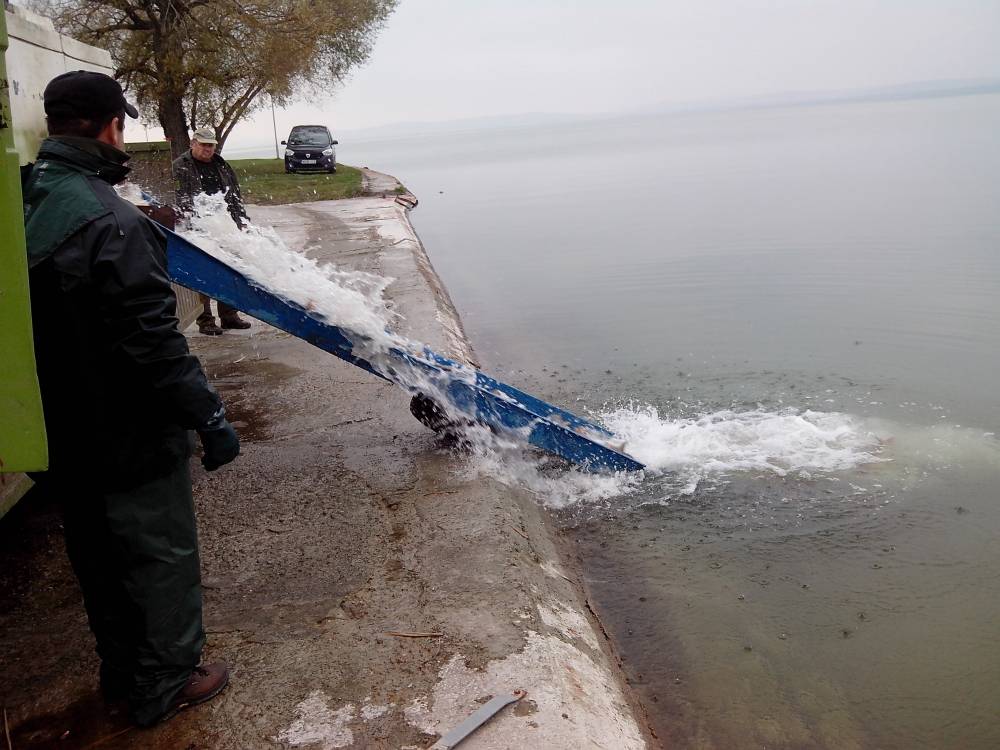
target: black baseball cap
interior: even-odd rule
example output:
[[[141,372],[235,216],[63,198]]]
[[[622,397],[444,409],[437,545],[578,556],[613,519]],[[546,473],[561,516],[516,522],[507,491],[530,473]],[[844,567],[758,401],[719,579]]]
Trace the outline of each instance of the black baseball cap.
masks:
[[[64,73],[52,79],[46,87],[43,96],[45,112],[47,116],[58,118],[78,118],[90,120],[98,120],[123,109],[131,118],[138,118],[138,110],[126,101],[121,85],[113,78],[103,73],[80,70]]]

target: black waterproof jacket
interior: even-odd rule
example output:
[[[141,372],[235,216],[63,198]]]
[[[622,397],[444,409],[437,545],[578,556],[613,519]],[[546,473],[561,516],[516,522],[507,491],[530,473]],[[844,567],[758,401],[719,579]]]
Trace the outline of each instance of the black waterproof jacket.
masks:
[[[192,153],[190,150],[172,162],[172,170],[177,186],[176,198],[178,207],[185,213],[190,213],[193,208],[194,196],[203,192],[200,175]],[[241,227],[246,223],[247,217],[237,177],[231,166],[218,154],[214,154],[211,162],[218,172],[225,195],[228,210],[236,224]]]
[[[127,155],[94,139],[52,136],[43,142],[36,162],[24,178],[24,202],[32,312],[37,364],[49,443],[50,471],[65,478],[67,472],[81,472],[80,478],[97,478],[103,486],[126,488],[166,474],[191,455],[190,429],[200,428],[222,408],[221,400],[208,382],[177,326],[176,300],[167,275],[166,242],[162,232],[133,205],[120,198],[112,187],[127,175]]]

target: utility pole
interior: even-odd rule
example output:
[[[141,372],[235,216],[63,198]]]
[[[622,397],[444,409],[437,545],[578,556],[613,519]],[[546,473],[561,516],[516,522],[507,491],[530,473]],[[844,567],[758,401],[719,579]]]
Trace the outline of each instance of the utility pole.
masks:
[[[281,159],[278,146],[278,137],[277,135],[276,124],[274,102],[273,95],[269,98],[271,98],[272,122],[273,127],[275,150],[275,159]]]

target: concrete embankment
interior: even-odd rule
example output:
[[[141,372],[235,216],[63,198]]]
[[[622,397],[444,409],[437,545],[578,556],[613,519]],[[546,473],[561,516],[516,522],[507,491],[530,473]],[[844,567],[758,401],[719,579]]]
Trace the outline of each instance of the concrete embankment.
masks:
[[[425,748],[495,695],[523,688],[528,694],[463,743],[462,748],[646,748],[646,733],[634,716],[604,637],[589,619],[578,589],[562,566],[535,500],[503,485],[461,475],[462,462],[409,414],[407,393],[276,329],[255,321],[251,329],[213,338],[190,332],[190,344],[224,398],[243,439],[243,453],[234,464],[210,475],[192,462],[202,544],[208,660],[223,659],[233,666],[232,684],[221,697],[150,731],[124,730],[108,720],[79,724],[79,714],[94,704],[96,662],[82,612],[54,533],[24,548],[56,583],[52,595],[20,595],[0,624],[17,639],[0,653],[29,694],[9,683],[1,687],[18,748],[72,730],[81,747],[100,739],[102,748]],[[401,332],[458,359],[473,359],[457,316],[407,218],[407,209],[388,191],[385,196],[251,209],[255,222],[272,225],[289,246],[322,261],[395,278],[386,295],[403,318]],[[48,638],[28,626],[46,620]]]

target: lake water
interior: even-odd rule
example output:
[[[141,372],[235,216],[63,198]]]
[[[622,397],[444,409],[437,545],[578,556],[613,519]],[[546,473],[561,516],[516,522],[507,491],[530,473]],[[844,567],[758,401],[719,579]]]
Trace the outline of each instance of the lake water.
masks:
[[[594,497],[543,497],[579,558],[590,595],[622,655],[628,676],[666,746],[708,748],[1000,748],[1000,396],[1000,95],[559,122],[501,130],[472,129],[342,143],[339,158],[395,174],[421,198],[412,218],[465,323],[484,370],[568,408],[597,416],[628,436],[634,452],[653,468],[640,483]]]

